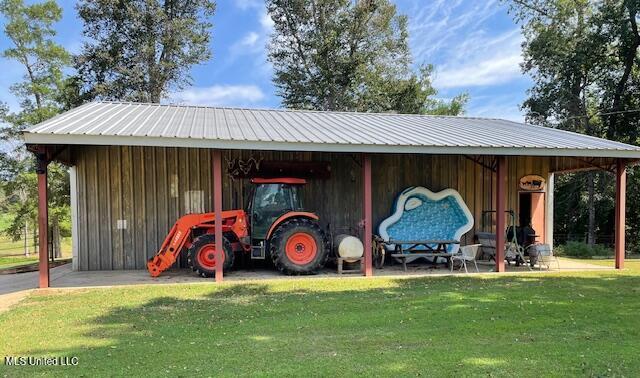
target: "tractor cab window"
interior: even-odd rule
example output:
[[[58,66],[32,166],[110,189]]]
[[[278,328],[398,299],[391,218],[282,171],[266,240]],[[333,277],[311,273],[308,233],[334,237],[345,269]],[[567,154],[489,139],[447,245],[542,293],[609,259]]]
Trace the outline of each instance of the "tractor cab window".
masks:
[[[252,233],[254,238],[260,239],[265,237],[271,224],[279,217],[285,213],[294,209],[292,205],[291,186],[286,184],[260,184],[255,189],[251,212]]]
[[[258,211],[265,211],[269,212],[274,211],[280,211],[290,209],[291,205],[291,201],[285,188],[285,185],[281,184],[267,184],[265,185],[260,185],[256,190],[254,209]]]
[[[291,192],[292,210],[301,211],[304,209],[303,202],[300,189],[300,186],[296,185],[292,186],[290,186],[291,190],[289,191]]]

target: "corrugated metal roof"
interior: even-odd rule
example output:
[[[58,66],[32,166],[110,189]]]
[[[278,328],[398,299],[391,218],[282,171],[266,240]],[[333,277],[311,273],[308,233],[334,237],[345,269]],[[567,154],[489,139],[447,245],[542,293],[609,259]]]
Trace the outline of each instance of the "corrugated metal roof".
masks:
[[[625,144],[556,129],[524,124],[498,119],[466,117],[362,113],[251,109],[133,103],[91,102],[71,110],[26,130],[24,136],[27,143],[40,144],[141,145],[215,148],[280,150],[362,152],[445,153],[558,156],[586,156],[640,158],[640,147]]]

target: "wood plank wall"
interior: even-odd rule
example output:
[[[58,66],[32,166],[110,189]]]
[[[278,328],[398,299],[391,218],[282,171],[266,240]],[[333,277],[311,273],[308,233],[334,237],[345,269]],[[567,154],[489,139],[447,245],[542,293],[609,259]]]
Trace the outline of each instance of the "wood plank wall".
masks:
[[[211,150],[155,147],[82,146],[74,149],[74,159],[77,167],[78,219],[78,266],[80,270],[101,270],[144,269],[147,259],[156,253],[166,234],[177,218],[189,211],[212,211]],[[495,173],[489,168],[493,163],[493,157],[481,158],[482,165],[464,156],[456,155],[405,155],[386,154],[372,156],[374,233],[380,221],[389,216],[396,194],[410,186],[424,186],[435,192],[450,187],[459,191],[475,217],[475,228],[463,238],[463,243],[472,243],[475,232],[482,229],[482,210],[495,209]],[[358,223],[362,217],[361,178],[360,157],[356,154],[262,151],[225,151],[224,159],[258,157],[267,160],[325,161],[331,164],[332,174],[330,180],[310,180],[304,191],[305,208],[318,213],[326,228],[328,223],[333,231],[359,233]],[[552,159],[528,157],[509,157],[508,162],[508,208],[517,210],[518,181],[523,175],[536,174],[547,177]],[[235,180],[225,175],[223,182],[223,205],[225,209],[244,208],[249,185],[246,180]],[[126,221],[126,229],[117,229],[118,220]],[[485,230],[489,231],[494,220],[486,219]],[[180,266],[186,266],[184,256]]]

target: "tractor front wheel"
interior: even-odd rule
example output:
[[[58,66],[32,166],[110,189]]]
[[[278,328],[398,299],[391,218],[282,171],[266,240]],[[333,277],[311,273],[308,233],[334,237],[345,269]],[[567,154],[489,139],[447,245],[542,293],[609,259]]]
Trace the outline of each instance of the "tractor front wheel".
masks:
[[[278,270],[289,275],[314,274],[325,265],[328,256],[328,252],[321,228],[317,223],[312,220],[304,218],[296,218],[285,222],[278,226],[271,239],[270,244],[270,252],[273,263]]]
[[[215,236],[211,234],[205,234],[196,238],[188,250],[188,265],[199,275],[203,277],[215,277],[215,269],[217,264],[215,245]],[[230,242],[223,236],[223,271],[227,271],[232,267],[234,260],[234,254]]]

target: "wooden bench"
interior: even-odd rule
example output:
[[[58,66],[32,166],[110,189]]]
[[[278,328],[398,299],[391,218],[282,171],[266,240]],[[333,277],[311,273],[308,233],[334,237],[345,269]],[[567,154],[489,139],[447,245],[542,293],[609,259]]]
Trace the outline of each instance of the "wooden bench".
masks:
[[[394,253],[390,255],[394,258],[399,259],[403,266],[403,270],[407,272],[407,258],[411,258],[414,259],[422,257],[430,257],[434,258],[434,265],[439,257],[445,258],[450,265],[451,261],[451,254],[447,252],[447,246],[454,244],[459,244],[460,242],[456,240],[397,240],[391,239],[385,244],[395,244]],[[408,245],[408,248],[404,248],[403,245]]]
[[[410,253],[395,253],[391,254],[391,257],[399,259],[402,265],[405,272],[407,271],[407,258],[411,258],[413,259],[423,257],[434,257],[434,264],[437,260],[437,258],[442,257],[447,259],[447,263],[451,263],[450,258],[451,260],[451,254],[446,252],[436,252],[438,253],[430,252],[423,252],[425,253],[417,252]]]

